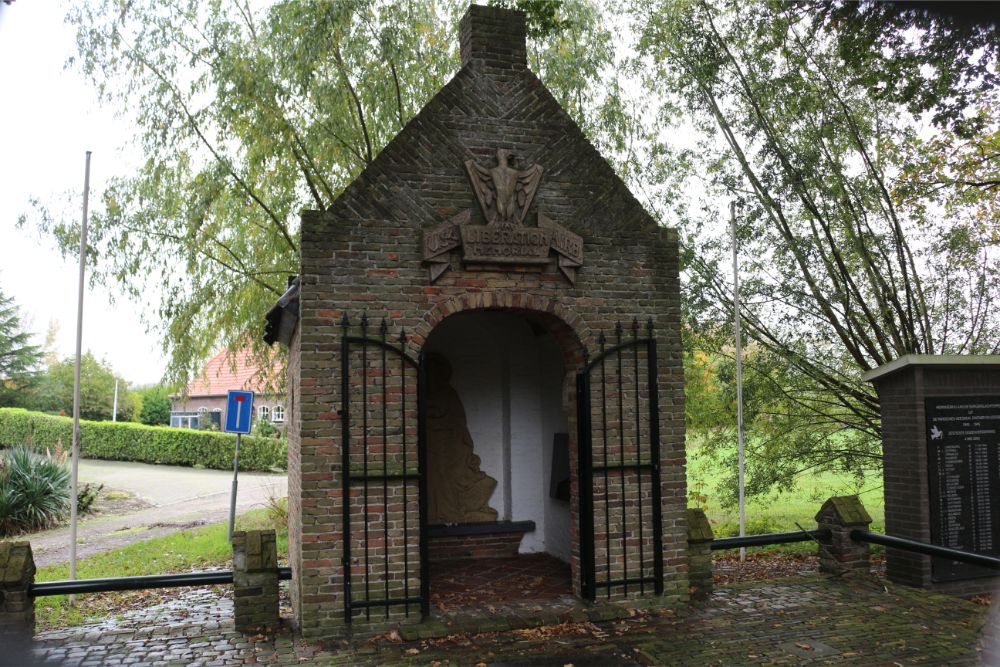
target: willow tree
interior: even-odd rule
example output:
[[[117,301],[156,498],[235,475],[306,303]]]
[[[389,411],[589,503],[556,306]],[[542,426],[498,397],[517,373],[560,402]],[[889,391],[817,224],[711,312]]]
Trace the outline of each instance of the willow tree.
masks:
[[[92,232],[97,280],[125,288],[133,299],[146,301],[146,293],[161,294],[155,320],[162,324],[171,380],[182,383],[219,347],[259,346],[264,312],[285,289],[287,276],[298,271],[298,213],[304,208],[325,209],[459,67],[457,24],[466,2],[383,2],[372,0],[309,3],[285,0],[264,7],[241,0],[104,0],[76,5],[66,18],[77,30],[78,54],[74,64],[90,79],[106,104],[122,111],[123,119],[135,123],[135,143],[144,160],[139,170],[113,179],[96,207]],[[613,41],[591,5],[528,2],[533,21],[532,62],[560,98],[568,102],[585,127],[605,134],[628,122],[594,90],[608,74]],[[66,252],[74,252],[78,229],[39,206],[42,226],[52,227]]]
[[[933,136],[942,141],[955,136],[949,127],[929,128],[895,95],[880,95],[872,77],[859,77],[859,61],[843,57],[843,24],[818,19],[813,7],[789,2],[661,2],[635,10],[644,29],[640,52],[648,66],[648,86],[669,101],[661,118],[668,123],[682,111],[684,126],[702,139],[684,150],[682,164],[698,175],[706,200],[720,195],[740,201],[738,234],[744,283],[742,318],[749,341],[749,420],[752,424],[751,492],[790,483],[795,474],[808,470],[836,469],[859,473],[881,467],[879,401],[861,373],[909,353],[996,353],[1000,347],[1000,323],[994,304],[1000,293],[997,236],[982,213],[996,206],[995,194],[979,191],[975,200],[949,210],[912,188],[913,165],[927,156],[916,148]],[[689,252],[687,313],[699,345],[720,355],[732,355],[730,244],[727,225],[710,223],[694,207],[684,224]],[[725,429],[715,432],[716,446],[733,440]],[[893,58],[891,48],[880,56],[887,62]]]

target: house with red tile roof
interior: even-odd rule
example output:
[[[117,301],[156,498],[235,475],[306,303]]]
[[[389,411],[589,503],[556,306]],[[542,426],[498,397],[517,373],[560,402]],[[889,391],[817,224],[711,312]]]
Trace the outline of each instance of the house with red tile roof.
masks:
[[[231,359],[228,350],[223,350],[209,361],[202,372],[188,384],[182,395],[173,396],[170,425],[183,428],[205,428],[209,422],[221,431],[224,423],[228,391],[233,390],[246,390],[254,392],[254,419],[267,421],[280,428],[284,425],[286,405],[286,395],[274,392],[275,380],[284,373],[281,365],[276,359],[271,368],[264,373],[247,349],[236,353],[235,359]]]

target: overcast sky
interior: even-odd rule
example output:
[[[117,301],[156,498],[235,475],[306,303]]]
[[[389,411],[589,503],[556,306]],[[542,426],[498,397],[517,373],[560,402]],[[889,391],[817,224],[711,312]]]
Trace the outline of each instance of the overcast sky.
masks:
[[[78,265],[75,258],[62,259],[51,240],[42,238],[32,229],[16,229],[17,216],[29,210],[29,197],[35,197],[68,214],[76,224],[81,220],[85,151],[92,150],[91,201],[99,196],[107,179],[138,160],[130,152],[121,150],[133,131],[126,121],[116,119],[111,111],[100,108],[82,76],[72,70],[63,70],[67,58],[74,53],[74,34],[63,22],[64,4],[47,0],[21,0],[9,6],[0,1],[0,95],[2,114],[0,128],[0,291],[16,300],[30,328],[42,343],[50,322],[58,323],[57,354],[70,357],[75,350]],[[109,362],[117,373],[136,385],[159,381],[165,365],[157,334],[148,334],[137,313],[141,306],[122,299],[113,307],[108,302],[114,288],[87,289],[84,300],[83,347]],[[75,198],[71,208],[62,204],[68,192]]]

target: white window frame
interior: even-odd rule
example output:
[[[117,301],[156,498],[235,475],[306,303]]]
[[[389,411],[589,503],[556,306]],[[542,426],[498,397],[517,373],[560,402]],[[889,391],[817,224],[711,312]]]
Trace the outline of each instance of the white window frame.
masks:
[[[284,423],[284,410],[283,406],[279,405],[275,405],[271,410],[271,417],[273,422],[278,423]]]
[[[263,420],[270,420],[270,408],[266,405],[260,405],[258,408],[258,419]]]

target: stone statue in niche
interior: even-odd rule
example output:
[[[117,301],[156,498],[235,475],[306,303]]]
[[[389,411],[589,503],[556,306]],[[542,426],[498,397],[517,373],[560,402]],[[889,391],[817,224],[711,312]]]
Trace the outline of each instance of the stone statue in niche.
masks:
[[[427,423],[427,470],[428,520],[430,524],[454,524],[497,521],[498,512],[487,504],[497,485],[497,481],[480,470],[480,459],[474,452],[473,442],[468,429],[463,405],[456,391],[450,384],[451,366],[443,356],[432,353],[427,356],[428,370]]]

